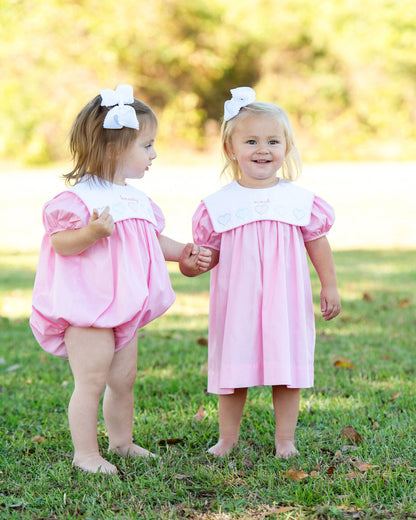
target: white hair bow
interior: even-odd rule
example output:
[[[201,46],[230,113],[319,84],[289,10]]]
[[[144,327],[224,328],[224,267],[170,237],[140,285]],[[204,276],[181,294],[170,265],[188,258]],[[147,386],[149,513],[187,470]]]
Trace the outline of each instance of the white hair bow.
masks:
[[[232,98],[224,103],[224,120],[227,121],[231,119],[236,116],[239,112],[241,108],[255,101],[256,97],[255,91],[250,87],[239,87],[231,90],[230,91],[232,95]]]
[[[135,110],[132,106],[125,106],[134,102],[133,89],[131,85],[118,85],[115,90],[109,89],[100,90],[100,94],[102,98],[101,106],[114,107],[107,113],[102,126],[107,129],[120,129],[124,127],[132,128],[138,130],[139,128],[139,124]]]

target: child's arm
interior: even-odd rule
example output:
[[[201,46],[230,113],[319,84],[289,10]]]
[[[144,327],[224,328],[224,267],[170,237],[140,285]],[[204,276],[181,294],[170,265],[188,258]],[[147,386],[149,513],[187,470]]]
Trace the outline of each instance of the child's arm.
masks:
[[[179,262],[179,266],[182,274],[191,277],[198,275],[208,270],[208,268],[211,262],[211,252],[209,249],[198,246],[191,243],[185,244],[178,242],[163,235],[159,235],[158,239],[165,259],[167,261],[174,261]]]
[[[99,216],[97,210],[94,209],[87,225],[79,229],[61,231],[51,235],[51,243],[55,252],[61,255],[66,256],[75,255],[79,254],[89,247],[101,238],[109,236],[113,233],[115,227],[113,219],[109,212],[108,205]]]
[[[340,298],[338,293],[335,266],[331,249],[326,235],[317,239],[304,243],[311,261],[315,268],[321,283],[321,310],[323,318],[327,321],[335,317],[340,313],[341,307]]]

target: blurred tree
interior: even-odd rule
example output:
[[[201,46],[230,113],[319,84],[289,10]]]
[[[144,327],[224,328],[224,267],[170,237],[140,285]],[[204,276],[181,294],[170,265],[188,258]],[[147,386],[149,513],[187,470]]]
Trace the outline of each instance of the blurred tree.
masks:
[[[30,163],[67,158],[66,137],[76,112],[102,88],[113,88],[119,83],[132,83],[136,96],[151,104],[160,117],[160,140],[166,145],[185,142],[203,149],[208,134],[217,127],[230,89],[244,84],[256,87],[258,98],[281,104],[290,113],[305,159],[392,158],[415,158],[416,116],[415,72],[416,2],[412,0],[320,0],[228,0],[122,0],[0,0],[0,20],[3,41],[0,45],[0,116],[3,124],[0,135],[0,156],[17,158]]]

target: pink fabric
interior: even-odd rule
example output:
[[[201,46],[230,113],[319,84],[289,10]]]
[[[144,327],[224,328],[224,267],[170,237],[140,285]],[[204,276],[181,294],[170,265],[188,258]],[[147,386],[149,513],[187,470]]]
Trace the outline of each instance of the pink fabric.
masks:
[[[315,327],[309,271],[304,242],[316,239],[326,234],[333,224],[334,216],[332,208],[322,199],[315,197],[309,226],[300,227],[275,221],[262,221],[254,222],[220,234],[215,232],[205,206],[202,202],[193,217],[193,230],[195,243],[221,250],[219,264],[211,271],[208,361],[208,392],[219,394],[233,394],[234,389],[262,385],[285,385],[291,388],[304,388],[313,386],[314,371],[313,367],[315,340]]]
[[[164,227],[164,217],[159,207],[151,201],[157,224],[156,228],[146,220],[128,219],[115,223],[115,230],[111,236],[99,240],[79,255],[63,256],[55,253],[51,245],[50,234],[67,229],[77,229],[86,225],[90,217],[90,213],[80,198],[68,191],[60,194],[46,204],[43,213],[43,220],[46,232],[42,242],[33,295],[30,323],[33,332],[41,347],[52,354],[62,357],[67,357],[64,341],[65,330],[70,325],[83,327],[114,328],[117,351],[132,340],[138,329],[165,312],[172,304],[175,298],[162,252],[157,237]]]

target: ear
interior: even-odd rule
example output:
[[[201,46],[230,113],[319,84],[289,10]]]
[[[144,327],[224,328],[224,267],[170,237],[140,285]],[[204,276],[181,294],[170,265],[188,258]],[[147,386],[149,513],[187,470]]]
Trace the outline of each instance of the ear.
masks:
[[[233,158],[234,154],[233,148],[231,143],[225,143],[224,146],[224,150],[226,154],[230,160]]]
[[[113,156],[115,151],[115,144],[114,142],[110,142],[106,144],[105,154],[107,158],[109,158]]]

